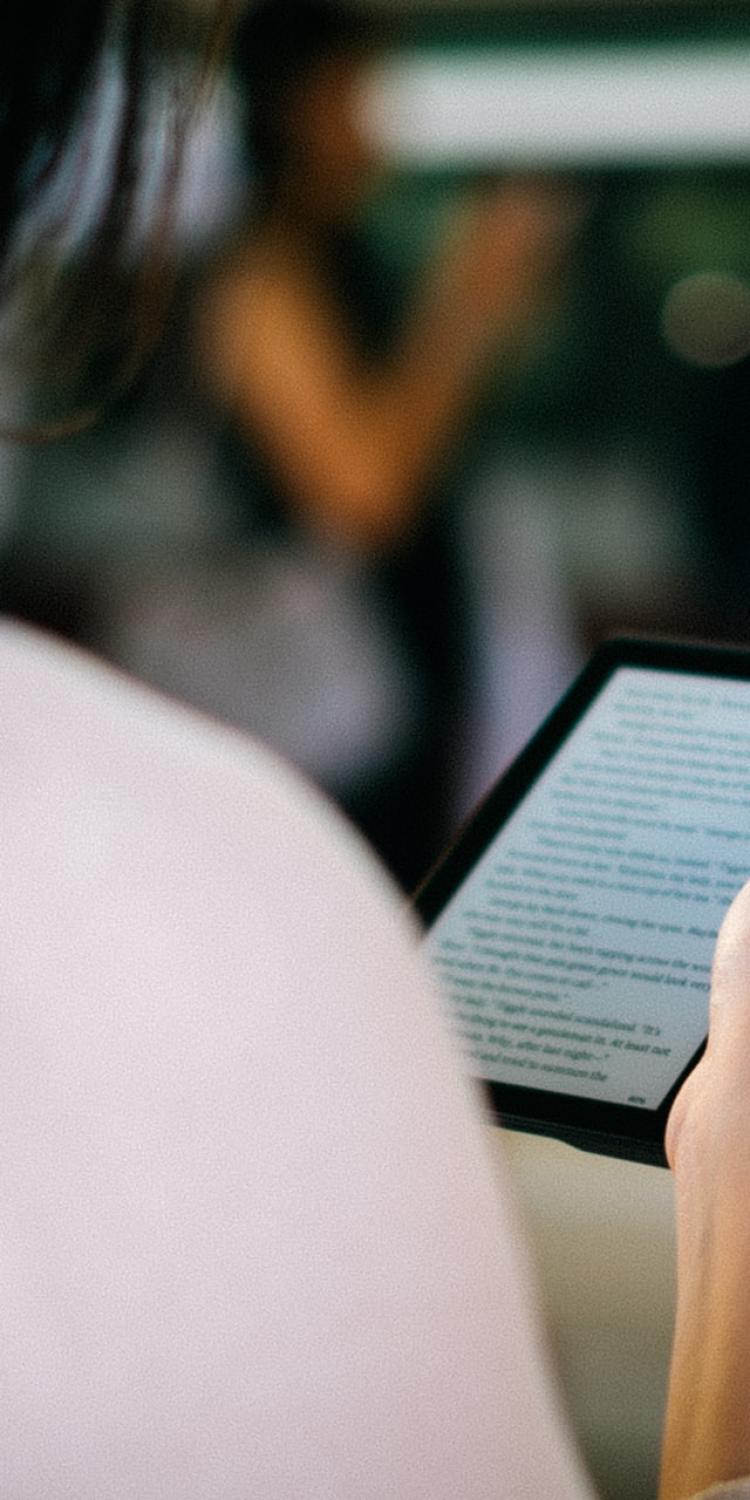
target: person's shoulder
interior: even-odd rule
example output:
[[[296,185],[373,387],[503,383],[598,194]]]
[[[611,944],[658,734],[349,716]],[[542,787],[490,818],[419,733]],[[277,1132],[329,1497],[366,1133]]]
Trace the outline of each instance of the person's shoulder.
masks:
[[[309,259],[289,236],[271,229],[252,235],[233,249],[205,280],[196,297],[191,320],[190,339],[197,366],[208,389],[222,401],[231,403],[247,392],[248,374],[254,382],[264,377],[270,361],[281,361],[285,368],[300,338],[300,331],[318,320],[322,290]]]
[[[148,863],[150,848],[157,844],[165,860],[192,859],[197,871],[212,861],[215,882],[230,865],[246,880],[254,880],[256,905],[284,896],[285,921],[291,925],[295,907],[365,903],[374,919],[413,934],[401,897],[363,840],[328,799],[280,757],[246,735],[146,687],[89,654],[41,632],[10,622],[0,622],[0,693],[4,743],[0,796],[23,843],[31,841],[48,862],[64,865],[66,848],[75,848],[80,860],[82,829],[87,829],[94,844],[111,848],[113,858]]]
[[[97,1049],[100,1069],[119,1088],[126,1037],[151,1036],[154,1064],[167,1071],[186,1055],[243,1056],[249,1089],[286,1081],[314,1119],[330,1107],[344,1113],[372,1096],[372,1108],[390,1118],[395,1096],[412,1109],[414,1058],[436,1079],[435,1093],[445,1099],[457,1083],[437,997],[405,901],[359,835],[327,799],[275,755],[243,734],[173,702],[91,658],[23,627],[0,626],[0,700],[4,740],[0,770],[1,874],[8,946],[4,1028],[63,1027],[65,1046]]]

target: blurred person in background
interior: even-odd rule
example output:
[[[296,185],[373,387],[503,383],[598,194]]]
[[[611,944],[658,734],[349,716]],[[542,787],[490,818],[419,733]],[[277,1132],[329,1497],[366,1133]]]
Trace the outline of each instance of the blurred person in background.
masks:
[[[466,573],[460,524],[462,445],[491,358],[512,368],[530,326],[542,318],[569,243],[573,212],[562,191],[550,183],[512,181],[469,195],[410,288],[379,260],[365,229],[364,210],[386,167],[366,134],[363,103],[368,70],[383,54],[390,35],[370,14],[323,0],[266,0],[246,11],[234,55],[250,184],[248,223],[201,300],[200,351],[206,383],[227,420],[223,470],[246,537],[307,538],[330,555],[356,560],[373,630],[382,627],[394,708],[387,741],[373,765],[364,758],[340,798],[408,889],[423,875],[453,827],[467,721],[471,672],[471,585]]]

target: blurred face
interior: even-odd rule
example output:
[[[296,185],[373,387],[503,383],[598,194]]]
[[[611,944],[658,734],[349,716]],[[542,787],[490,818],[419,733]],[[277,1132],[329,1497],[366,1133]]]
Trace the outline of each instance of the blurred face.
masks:
[[[324,206],[345,208],[354,206],[369,188],[379,166],[375,150],[365,134],[362,105],[363,85],[366,70],[364,59],[346,56],[322,61],[310,76],[296,86],[290,101],[289,118],[289,142],[306,191]]]

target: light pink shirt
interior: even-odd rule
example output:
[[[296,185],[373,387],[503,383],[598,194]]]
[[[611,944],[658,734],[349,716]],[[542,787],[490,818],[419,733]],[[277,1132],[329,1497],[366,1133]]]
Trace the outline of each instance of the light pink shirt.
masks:
[[[488,1157],[478,1104],[460,1074],[413,930],[386,878],[334,810],[255,744],[180,710],[40,637],[7,625],[0,630],[0,905],[2,909],[0,1048],[0,1494],[4,1500],[542,1500],[585,1500],[590,1494],[549,1378],[512,1195]]]

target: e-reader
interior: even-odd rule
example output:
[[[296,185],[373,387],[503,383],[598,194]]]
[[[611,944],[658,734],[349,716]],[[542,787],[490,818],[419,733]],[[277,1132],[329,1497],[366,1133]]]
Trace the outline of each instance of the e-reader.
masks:
[[[599,649],[562,701],[488,796],[416,895],[416,906],[426,926],[426,947],[469,1070],[485,1084],[496,1117],[506,1126],[555,1136],[587,1149],[665,1165],[664,1132],[671,1101],[705,1045],[712,954],[718,927],[731,900],[750,874],[750,651],[708,645],[637,640],[611,640]]]

